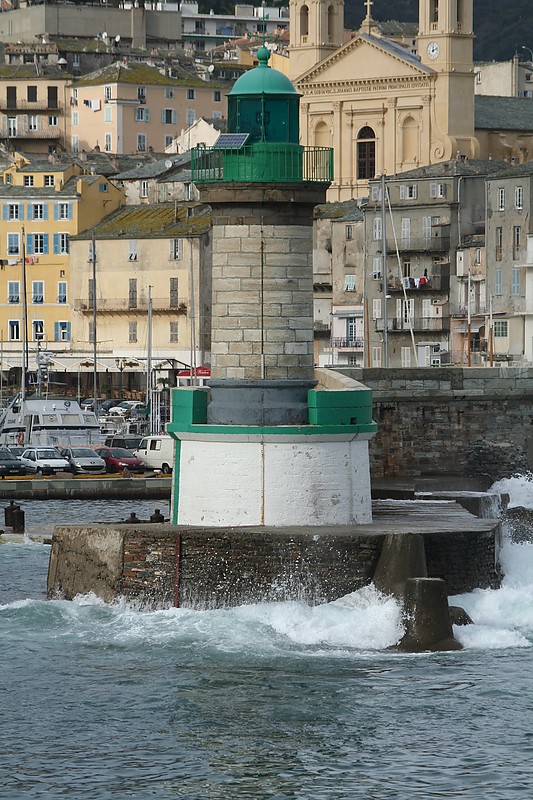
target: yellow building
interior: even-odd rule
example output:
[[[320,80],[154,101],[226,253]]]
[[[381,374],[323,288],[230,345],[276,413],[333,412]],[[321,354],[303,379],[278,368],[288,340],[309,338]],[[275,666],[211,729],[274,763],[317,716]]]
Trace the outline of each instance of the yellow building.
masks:
[[[418,34],[416,40],[417,54],[382,35],[371,15],[372,0],[366,0],[367,13],[360,30],[348,43],[343,44],[344,0],[290,0],[290,60],[291,76],[301,94],[301,144],[333,147],[335,155],[334,178],[328,197],[334,201],[367,196],[368,180],[381,173],[394,174],[417,167],[450,160],[459,153],[472,158],[478,157],[479,147],[474,127],[473,0],[420,0]]]
[[[120,154],[153,151],[162,152],[170,146],[180,131],[192,125],[197,118],[225,119],[227,115],[226,94],[231,85],[220,82],[202,80],[192,75],[179,80],[162,74],[157,68],[144,64],[119,62],[82,77],[71,86],[71,105],[69,139],[70,149],[74,152],[89,151],[98,145],[102,151]]]
[[[67,95],[67,85],[72,79],[58,67],[40,64],[37,69],[35,63],[15,66],[0,65],[0,137],[8,149],[17,149],[32,153],[48,153],[58,147],[64,150],[66,141],[67,119],[66,115]]]
[[[124,194],[104,177],[84,174],[81,166],[76,164],[65,166],[44,161],[32,163],[18,156],[14,164],[3,173],[4,183],[0,185],[0,326],[3,369],[22,365],[23,342],[28,342],[30,371],[35,369],[35,353],[38,347],[48,352],[51,365],[62,371],[71,368],[71,280],[69,251],[71,237],[89,227],[125,202]]]
[[[159,377],[172,381],[179,370],[190,365],[202,367],[209,348],[210,314],[210,267],[209,236],[211,217],[207,207],[197,203],[161,203],[155,205],[125,206],[92,228],[77,236],[71,243],[72,294],[74,307],[72,341],[79,363],[92,363],[94,352],[94,301],[96,297],[96,317],[97,363],[101,393],[109,394],[111,387],[142,389],[147,366],[149,338],[149,300],[151,295],[151,352],[156,384]]]

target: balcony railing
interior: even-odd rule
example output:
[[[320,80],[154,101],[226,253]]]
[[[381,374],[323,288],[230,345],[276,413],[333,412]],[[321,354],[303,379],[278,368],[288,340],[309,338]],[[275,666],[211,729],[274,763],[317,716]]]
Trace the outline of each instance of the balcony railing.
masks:
[[[98,313],[115,313],[124,314],[147,313],[148,309],[148,300],[143,298],[135,300],[127,297],[119,298],[97,298],[96,304]],[[152,298],[152,308],[153,312],[170,314],[185,314],[187,311],[187,303],[185,299],[180,299],[176,302],[171,302],[169,298]],[[93,303],[92,298],[87,298],[76,299],[74,304],[75,310],[82,313],[93,314]]]
[[[0,137],[14,139],[56,139],[61,137],[61,131],[59,126],[46,126],[35,129],[31,129],[25,125],[18,125],[15,127],[10,127],[7,125],[0,126]]]
[[[55,104],[51,103],[47,100],[36,101],[34,102],[22,99],[18,99],[13,104],[5,101],[0,101],[0,110],[4,112],[15,113],[19,112],[24,113],[30,113],[40,111],[53,111],[55,114],[62,113],[62,109],[59,109],[57,102]]]
[[[331,324],[328,322],[319,321],[315,321],[314,324],[314,329],[315,333],[329,333],[329,332],[331,328]]]
[[[209,148],[201,146],[192,149],[192,181],[198,183],[229,182],[312,182],[329,183],[333,178],[333,148],[303,146],[287,143],[256,142],[239,148]]]
[[[426,279],[414,278],[410,278],[406,277],[402,279],[395,277],[388,280],[386,288],[392,292],[405,290],[408,291],[441,291],[449,289],[449,276],[439,276],[431,276]]]
[[[364,338],[333,338],[333,347],[338,349],[363,350],[364,348]]]
[[[404,332],[412,330],[419,332],[437,332],[448,331],[450,326],[449,316],[440,316],[438,317],[414,317],[409,320],[394,317],[387,320],[387,332]],[[384,331],[384,320],[382,318],[375,320],[377,332]]]
[[[397,248],[401,252],[442,252],[450,249],[450,236],[443,236],[416,238],[412,237],[408,238],[387,239],[387,253],[395,253]],[[377,241],[378,252],[381,252],[381,243]]]

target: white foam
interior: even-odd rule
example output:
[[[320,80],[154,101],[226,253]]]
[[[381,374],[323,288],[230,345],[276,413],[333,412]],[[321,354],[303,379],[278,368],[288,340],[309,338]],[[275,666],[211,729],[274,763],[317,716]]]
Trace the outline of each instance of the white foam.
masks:
[[[503,479],[496,482],[492,485],[489,491],[492,493],[509,494],[509,507],[521,506],[529,509],[533,509],[533,473],[526,473],[526,474]]]

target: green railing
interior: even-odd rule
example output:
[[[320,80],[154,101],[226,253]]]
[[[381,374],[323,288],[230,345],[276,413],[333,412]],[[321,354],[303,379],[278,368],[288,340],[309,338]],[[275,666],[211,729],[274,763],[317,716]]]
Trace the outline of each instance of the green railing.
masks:
[[[294,144],[257,142],[237,149],[211,148],[200,146],[192,149],[192,181],[199,183],[226,182],[308,182],[330,183],[333,178],[333,149],[321,147],[306,147]]]

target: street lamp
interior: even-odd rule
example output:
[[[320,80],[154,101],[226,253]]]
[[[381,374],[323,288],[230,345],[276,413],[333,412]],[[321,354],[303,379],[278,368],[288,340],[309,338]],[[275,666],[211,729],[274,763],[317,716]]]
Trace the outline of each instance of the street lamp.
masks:
[[[526,46],[522,45],[521,48],[521,49],[526,50],[529,52],[530,56],[530,62],[533,63],[533,50],[530,48]]]

